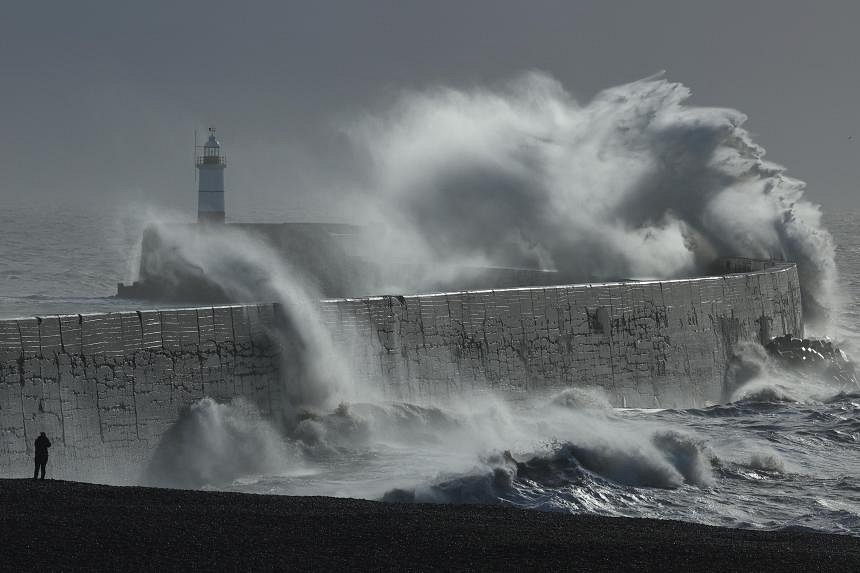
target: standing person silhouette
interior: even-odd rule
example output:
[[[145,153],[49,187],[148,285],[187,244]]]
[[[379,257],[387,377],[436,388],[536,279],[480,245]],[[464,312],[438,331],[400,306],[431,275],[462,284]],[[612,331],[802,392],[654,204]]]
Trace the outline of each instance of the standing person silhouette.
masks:
[[[46,465],[48,460],[48,450],[51,446],[51,443],[43,431],[41,432],[39,437],[35,440],[35,466],[33,479],[36,480],[41,469],[41,479],[44,480],[45,476]]]

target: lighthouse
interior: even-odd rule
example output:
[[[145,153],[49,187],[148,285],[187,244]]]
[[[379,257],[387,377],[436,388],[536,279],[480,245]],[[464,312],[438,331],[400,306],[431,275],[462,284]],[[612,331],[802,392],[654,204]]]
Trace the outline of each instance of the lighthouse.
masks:
[[[198,223],[221,223],[225,222],[224,183],[224,170],[226,166],[226,157],[222,152],[220,143],[216,137],[214,128],[209,128],[209,137],[203,147],[202,155],[196,155],[196,167],[199,171],[198,200]]]

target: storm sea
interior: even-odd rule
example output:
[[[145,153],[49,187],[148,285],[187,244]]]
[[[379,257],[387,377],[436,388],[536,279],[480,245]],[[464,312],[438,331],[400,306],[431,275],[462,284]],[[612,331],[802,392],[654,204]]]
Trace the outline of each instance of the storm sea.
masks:
[[[764,367],[764,375],[738,390],[731,402],[698,409],[646,410],[612,408],[599,393],[573,387],[560,393],[512,402],[485,396],[447,405],[380,402],[356,400],[306,417],[287,434],[276,426],[245,419],[237,409],[204,398],[192,407],[188,447],[173,483],[191,487],[289,495],[318,495],[419,502],[501,504],[538,510],[680,520],[721,526],[775,530],[794,528],[860,536],[860,388]],[[37,200],[27,205],[9,207],[0,212],[0,318],[147,308],[152,304],[113,298],[117,283],[133,280],[142,225],[123,208],[87,210],[71,202],[46,205]],[[825,212],[824,223],[835,239],[842,306],[835,314],[829,331],[812,334],[831,337],[851,358],[860,359],[860,211]]]

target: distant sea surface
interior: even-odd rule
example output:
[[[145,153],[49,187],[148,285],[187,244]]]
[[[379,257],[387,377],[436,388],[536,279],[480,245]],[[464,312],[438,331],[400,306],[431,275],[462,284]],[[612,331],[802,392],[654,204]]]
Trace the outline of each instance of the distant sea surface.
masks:
[[[130,281],[135,275],[142,228],[141,220],[124,208],[110,205],[106,207],[95,204],[81,205],[68,201],[49,202],[42,197],[31,203],[16,205],[4,204],[0,214],[0,318],[55,314],[71,314],[137,308],[138,302],[113,300],[119,282]]]
[[[860,536],[860,391],[856,388],[837,387],[788,375],[761,381],[756,391],[740,395],[730,404],[690,410],[617,410],[588,395],[574,392],[523,404],[463,403],[448,407],[398,403],[355,403],[304,421],[301,435],[281,436],[258,450],[279,458],[266,466],[270,469],[209,487],[261,493],[344,496],[413,501],[504,504],[554,511],[665,518],[728,526],[770,529],[799,528]],[[117,283],[134,280],[145,218],[140,210],[62,203],[6,205],[0,213],[0,317],[96,312],[147,307],[144,302],[113,299]],[[824,221],[836,240],[840,287],[845,299],[831,334],[855,359],[860,356],[860,211],[827,212]],[[209,401],[197,409],[208,435],[239,436],[236,447],[247,447],[246,426],[227,406]],[[199,463],[212,464],[209,453]]]
[[[156,212],[144,206],[123,204],[118,201],[95,201],[83,204],[65,198],[51,199],[37,197],[30,201],[20,204],[3,203],[0,213],[0,318],[12,318],[58,314],[71,314],[152,308],[154,303],[115,298],[118,283],[132,283],[137,277],[142,231]],[[263,222],[319,219],[324,215],[314,210],[291,211],[272,209],[261,212],[245,209],[236,216],[240,222]],[[196,214],[161,210],[158,215],[161,221],[193,222]]]

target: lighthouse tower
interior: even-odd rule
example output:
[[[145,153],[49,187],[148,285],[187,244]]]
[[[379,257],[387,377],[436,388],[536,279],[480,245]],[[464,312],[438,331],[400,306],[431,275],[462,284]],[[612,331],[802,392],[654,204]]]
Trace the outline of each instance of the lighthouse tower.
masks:
[[[220,144],[216,137],[214,128],[209,128],[209,136],[207,141],[204,145],[202,155],[196,155],[196,166],[199,171],[198,202],[198,223],[221,223],[225,222],[224,193],[224,170],[226,166],[226,157],[222,152]]]

